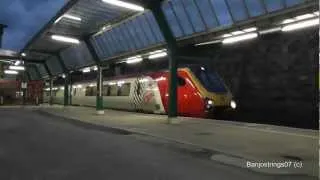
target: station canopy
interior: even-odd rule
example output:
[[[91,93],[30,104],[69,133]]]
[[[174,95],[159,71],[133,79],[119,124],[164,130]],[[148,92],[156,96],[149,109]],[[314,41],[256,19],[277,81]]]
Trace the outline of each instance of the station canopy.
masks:
[[[64,67],[61,66],[60,59],[65,64],[65,68],[70,71],[78,70],[85,67],[93,66],[96,64],[85,40],[90,41],[98,55],[99,60],[105,63],[119,61],[132,56],[149,52],[159,49],[163,49],[166,43],[157,23],[152,13],[148,8],[153,3],[158,0],[129,0],[125,1],[111,0],[69,0],[64,6],[26,45],[19,53],[25,53],[27,58],[40,63],[34,65],[35,73],[33,79],[42,78],[46,78],[49,76],[48,69],[51,75],[56,76],[64,73]],[[286,18],[291,18],[297,15],[318,10],[317,0],[168,0],[161,3],[162,9],[173,33],[177,40],[178,45],[189,44],[200,44],[206,41],[214,40],[228,33],[246,29],[256,30],[262,28],[267,28],[273,25],[278,24]],[[44,68],[44,62],[49,69]],[[68,41],[68,43],[61,41]]]

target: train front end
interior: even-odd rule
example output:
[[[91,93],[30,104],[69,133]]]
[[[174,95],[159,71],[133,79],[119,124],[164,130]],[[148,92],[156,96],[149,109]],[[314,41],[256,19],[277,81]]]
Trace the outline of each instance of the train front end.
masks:
[[[206,117],[215,118],[229,117],[237,109],[237,104],[233,98],[232,94],[224,82],[221,78],[215,71],[209,70],[205,67],[194,66],[188,68],[192,77],[193,81],[202,97],[204,102],[204,113]]]

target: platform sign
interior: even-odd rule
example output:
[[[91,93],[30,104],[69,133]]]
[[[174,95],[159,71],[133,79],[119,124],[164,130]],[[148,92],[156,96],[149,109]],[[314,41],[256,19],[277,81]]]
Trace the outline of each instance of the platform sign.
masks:
[[[22,90],[23,89],[27,89],[27,83],[26,82],[22,82],[21,85]]]

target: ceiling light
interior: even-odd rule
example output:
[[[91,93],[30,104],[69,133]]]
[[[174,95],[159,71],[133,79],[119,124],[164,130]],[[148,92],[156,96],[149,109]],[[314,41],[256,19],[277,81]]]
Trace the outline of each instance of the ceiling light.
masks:
[[[53,35],[50,37],[54,40],[64,42],[78,44],[81,42],[77,39],[73,38],[59,35]]]
[[[83,74],[84,73],[86,73],[90,72],[90,68],[86,68],[82,69]]]
[[[233,35],[231,34],[223,34],[222,36],[223,38],[230,37]]]
[[[162,53],[158,53],[150,55],[149,55],[148,59],[155,59],[167,56],[167,52],[160,52]]]
[[[253,27],[249,28],[243,29],[244,32],[252,32],[257,30],[257,28],[256,27]]]
[[[308,19],[314,17],[314,15],[312,14],[303,14],[305,15],[300,15],[295,17],[295,19],[299,20]]]
[[[21,56],[25,57],[26,55],[26,53],[21,53]]]
[[[195,44],[195,46],[199,46],[213,44],[219,43],[222,41],[220,40],[212,40],[214,41],[210,41],[201,43]]]
[[[66,78],[66,75],[64,74],[63,73],[61,77],[63,78]]]
[[[98,69],[97,65],[96,67],[95,65],[93,68],[94,71],[97,71]]]
[[[267,34],[279,31],[281,31],[281,27],[274,27],[276,28],[272,28],[259,31],[259,34]]]
[[[14,75],[18,74],[18,71],[8,70],[4,70],[4,73],[7,74],[14,74]]]
[[[64,14],[66,15],[63,15],[63,17],[74,20],[79,21],[83,20],[79,17],[68,14]]]
[[[246,34],[234,37],[227,38],[222,41],[223,44],[228,44],[235,43],[241,41],[252,39],[257,38],[258,34],[256,33],[249,33],[247,34]]]
[[[9,69],[12,70],[23,70],[21,71],[25,70],[25,67],[23,66],[9,66]]]
[[[315,19],[313,19],[300,22],[288,25],[283,27],[282,30],[283,31],[291,31],[304,28],[315,26],[319,24],[319,19],[317,18]]]
[[[21,63],[22,62],[18,60],[13,64],[16,66],[20,65]]]
[[[56,19],[54,23],[58,23],[62,18],[64,16],[61,16],[57,19]]]
[[[293,19],[286,19],[284,20],[283,20],[281,24],[286,24],[291,23],[296,21]]]
[[[117,6],[133,10],[138,11],[144,11],[144,8],[135,4],[130,3],[121,1],[119,0],[102,0],[103,2],[111,4]]]
[[[241,31],[235,31],[230,33],[233,35],[237,35],[242,34],[245,32]]]
[[[141,62],[143,60],[141,56],[134,56],[136,57],[131,57],[126,60],[126,63],[131,64]]]

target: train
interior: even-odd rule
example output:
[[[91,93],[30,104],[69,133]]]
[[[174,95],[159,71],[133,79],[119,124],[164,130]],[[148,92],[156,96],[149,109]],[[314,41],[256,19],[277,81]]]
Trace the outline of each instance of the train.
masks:
[[[103,107],[109,109],[145,112],[145,113],[166,114],[168,111],[168,104],[169,96],[168,92],[169,86],[169,70],[163,70],[161,71],[109,78],[104,80],[102,93],[103,97]],[[201,66],[190,66],[178,68],[177,72],[178,76],[177,86],[178,97],[177,95],[178,113],[179,116],[197,117],[203,118],[210,117],[222,112],[235,110],[237,105],[234,100],[231,92],[222,79],[215,71],[209,70],[205,67]],[[96,81],[86,81],[88,82],[74,83],[70,91],[72,105],[89,106],[96,107],[96,102],[97,90]],[[64,100],[64,87],[53,86],[52,103],[63,104]],[[50,89],[46,87],[43,98],[44,102],[48,102],[50,98]]]

